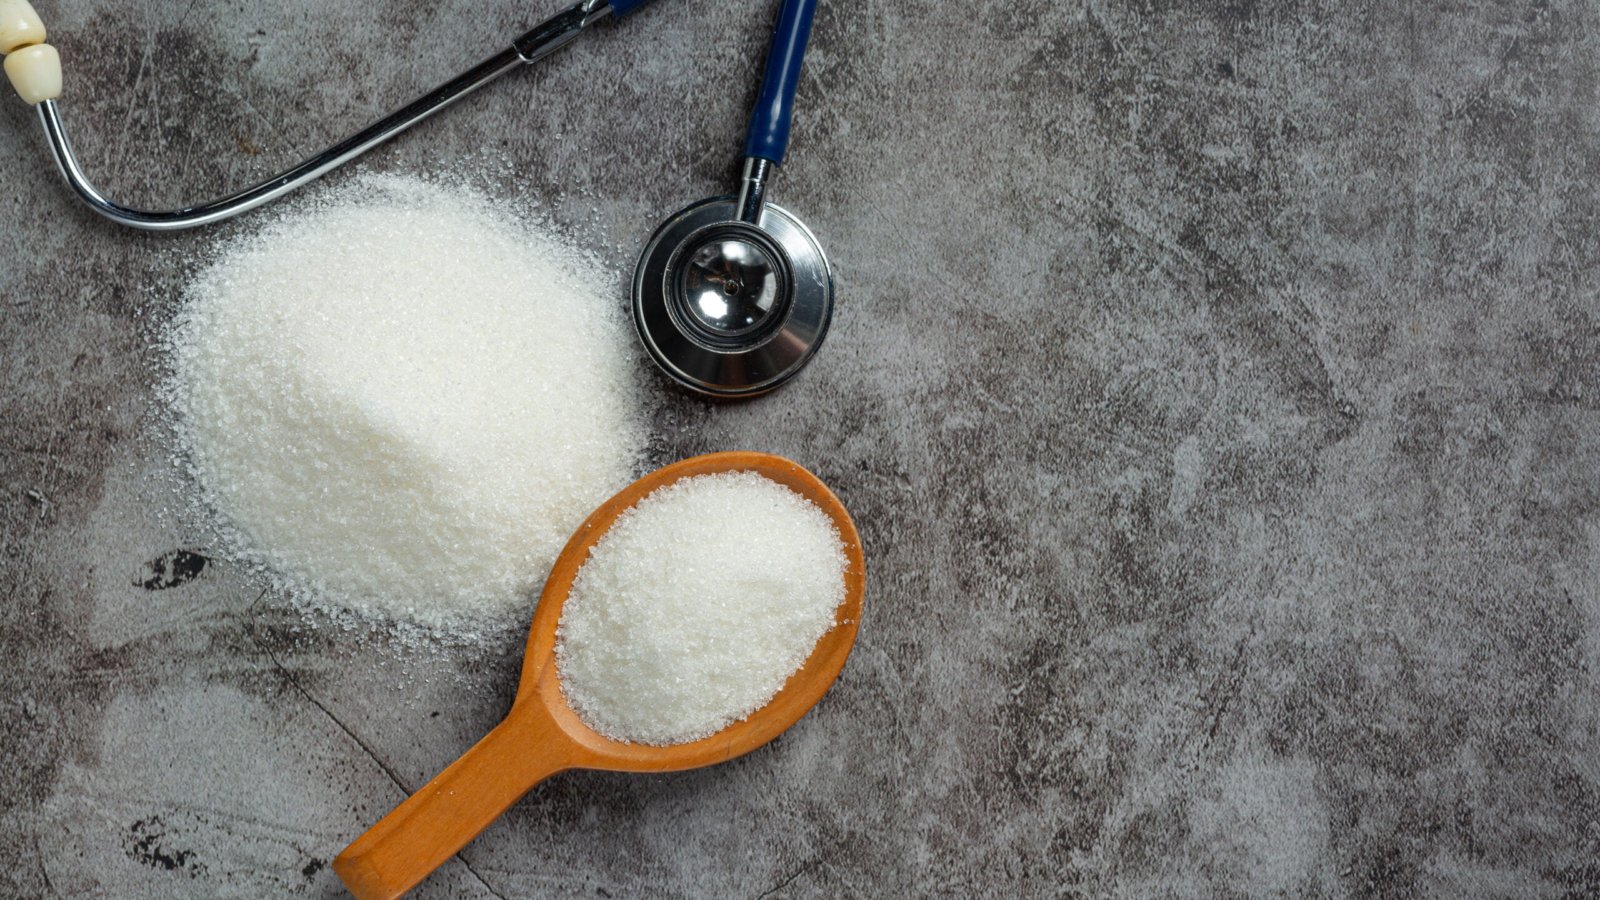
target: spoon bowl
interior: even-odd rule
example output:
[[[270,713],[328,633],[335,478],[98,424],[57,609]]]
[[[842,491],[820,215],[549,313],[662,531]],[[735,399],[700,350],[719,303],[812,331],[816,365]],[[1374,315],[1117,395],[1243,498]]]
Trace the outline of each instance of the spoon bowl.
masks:
[[[345,849],[331,866],[359,900],[396,897],[413,887],[467,843],[524,794],[549,776],[570,769],[655,772],[689,769],[726,761],[766,744],[794,724],[816,704],[839,675],[856,637],[864,590],[864,558],[858,532],[842,503],[817,477],[789,459],[755,452],[727,452],[698,456],[659,469],[631,484],[595,510],[571,537],[552,568],[533,619],[517,694],[507,717],[484,738]],[[622,514],[655,490],[687,477],[738,471],[753,471],[788,487],[821,509],[837,527],[846,554],[845,597],[835,613],[835,625],[818,640],[809,657],[765,706],[716,733],[694,742],[660,746],[612,740],[588,727],[565,701],[555,663],[556,631],[573,582],[594,547]]]

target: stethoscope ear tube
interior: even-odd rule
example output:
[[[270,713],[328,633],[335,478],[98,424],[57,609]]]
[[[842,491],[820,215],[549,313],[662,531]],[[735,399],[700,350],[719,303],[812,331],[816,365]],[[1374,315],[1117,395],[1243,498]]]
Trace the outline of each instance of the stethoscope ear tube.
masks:
[[[789,136],[793,103],[817,0],[785,0],[779,14],[766,63],[762,84],[749,124],[744,152],[744,157],[764,159],[780,165],[783,161]]]
[[[290,169],[229,196],[177,209],[142,210],[125,206],[106,197],[88,180],[68,138],[57,103],[61,73],[42,71],[41,64],[57,60],[54,50],[49,50],[49,60],[33,59],[26,73],[24,98],[36,105],[43,130],[61,173],[70,187],[94,211],[116,223],[142,229],[164,231],[185,229],[220,221],[255,208],[304,185],[390,139],[511,70],[538,61],[573,40],[581,31],[609,17],[626,15],[646,5],[650,0],[577,0],[571,7],[558,13],[513,40],[511,45],[432,91]],[[39,39],[45,31],[26,3],[0,0],[0,20],[4,20],[7,8],[14,14],[26,9],[37,28]],[[17,37],[20,28],[15,21],[0,21],[0,46]],[[54,74],[53,92],[43,92],[45,75]],[[24,38],[30,28],[22,28]]]

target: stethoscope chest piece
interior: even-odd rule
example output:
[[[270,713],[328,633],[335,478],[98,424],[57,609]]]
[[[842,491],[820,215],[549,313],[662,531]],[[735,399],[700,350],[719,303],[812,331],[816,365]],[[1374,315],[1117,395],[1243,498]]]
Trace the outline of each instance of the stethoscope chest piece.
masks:
[[[815,237],[797,218],[777,205],[764,204],[757,224],[739,220],[737,200],[717,197],[691,205],[668,219],[646,243],[636,273],[632,299],[635,321],[645,347],[660,367],[678,382],[698,392],[721,397],[754,396],[776,388],[798,372],[822,344],[833,310],[833,283],[828,261]]]
[[[751,397],[770,391],[792,378],[819,349],[833,314],[833,283],[829,264],[815,236],[793,213],[765,201],[769,177],[785,158],[794,95],[817,0],[784,0],[774,32],[760,91],[748,126],[738,196],[705,200],[680,210],[657,229],[641,252],[633,287],[633,311],[641,340],[657,364],[680,384],[704,394],[725,398]]]

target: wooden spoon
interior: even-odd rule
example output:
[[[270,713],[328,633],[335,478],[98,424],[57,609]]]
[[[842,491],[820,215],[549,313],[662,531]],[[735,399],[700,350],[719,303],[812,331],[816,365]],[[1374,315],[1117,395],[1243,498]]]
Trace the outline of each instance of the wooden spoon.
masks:
[[[863,600],[864,560],[858,532],[842,503],[817,477],[789,459],[755,452],[724,452],[691,458],[655,471],[621,491],[594,512],[573,535],[554,564],[534,615],[517,695],[506,718],[473,747],[346,848],[331,866],[359,900],[399,897],[452,856],[534,786],[557,772],[576,768],[644,772],[683,770],[726,761],[766,744],[791,726],[814,706],[838,676],[855,640]],[[573,582],[592,549],[622,513],[654,490],[688,476],[752,470],[796,491],[826,513],[838,528],[846,552],[845,597],[836,614],[836,624],[819,640],[808,659],[764,708],[704,739],[667,747],[614,741],[588,728],[564,700],[554,662],[557,625]]]

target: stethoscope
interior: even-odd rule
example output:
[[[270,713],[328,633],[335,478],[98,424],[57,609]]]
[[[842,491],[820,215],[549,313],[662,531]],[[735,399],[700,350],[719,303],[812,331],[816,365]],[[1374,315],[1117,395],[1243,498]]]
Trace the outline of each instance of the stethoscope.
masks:
[[[771,173],[784,160],[795,92],[817,0],[783,0],[746,141],[738,195],[706,199],[678,211],[656,230],[641,253],[633,284],[633,316],[643,344],[660,367],[683,386],[707,395],[730,398],[756,396],[793,378],[820,346],[832,316],[833,286],[830,266],[814,235],[792,213],[765,200]],[[542,59],[597,22],[633,12],[650,0],[583,0],[515,39],[511,46],[359,132],[275,176],[229,196],[175,210],[138,210],[111,201],[88,180],[68,138],[58,104],[63,87],[58,51],[45,42],[47,29],[26,0],[0,0],[0,53],[5,53],[4,71],[21,97],[35,107],[58,168],[75,194],[101,216],[123,225],[153,231],[182,230],[225,220],[277,199],[390,139],[516,67]]]

